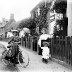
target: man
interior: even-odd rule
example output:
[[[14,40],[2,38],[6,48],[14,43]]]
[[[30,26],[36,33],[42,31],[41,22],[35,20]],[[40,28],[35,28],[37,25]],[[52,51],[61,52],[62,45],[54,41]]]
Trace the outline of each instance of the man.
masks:
[[[13,63],[18,64],[18,54],[20,51],[18,44],[19,43],[20,43],[18,38],[15,36],[14,37],[13,36],[9,42],[8,41],[9,46],[6,47],[10,49],[8,50],[10,50],[12,55],[11,56],[11,57],[6,56],[7,59],[11,58],[11,59]],[[21,64],[23,62],[22,57],[20,57]],[[20,54],[20,56],[21,56],[21,55]]]
[[[6,58],[9,59],[9,57],[13,63],[18,64],[18,59],[17,58],[18,57],[18,53],[19,53],[19,46],[15,43],[13,41],[12,42],[10,42],[10,45],[6,47],[10,49],[8,50],[8,54],[10,54],[11,53],[11,56],[7,55]],[[11,52],[10,51],[11,51]],[[10,53],[9,53],[10,52]]]

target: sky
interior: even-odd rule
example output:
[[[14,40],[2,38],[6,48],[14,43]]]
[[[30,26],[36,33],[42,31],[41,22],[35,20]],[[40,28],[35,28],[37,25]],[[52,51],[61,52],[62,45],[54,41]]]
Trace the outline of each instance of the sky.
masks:
[[[16,21],[17,21],[27,18],[31,16],[30,11],[42,0],[0,0],[0,20],[1,22],[2,18],[10,19],[10,14],[13,13],[14,13],[14,17]],[[72,2],[72,0],[67,0],[68,2]],[[48,1],[50,0],[46,0],[44,1]]]
[[[28,17],[30,17],[31,13],[30,15],[30,11],[42,0],[0,0],[0,20],[1,22],[2,18],[10,19],[10,14],[13,13],[14,13],[14,17],[16,21],[18,21],[24,19]]]

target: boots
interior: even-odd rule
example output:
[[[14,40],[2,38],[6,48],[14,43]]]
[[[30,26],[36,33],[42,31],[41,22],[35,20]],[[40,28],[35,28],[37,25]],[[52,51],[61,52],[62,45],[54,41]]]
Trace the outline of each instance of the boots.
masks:
[[[46,59],[42,58],[42,62],[46,63],[47,64],[48,63],[48,59]]]
[[[45,63],[48,63],[48,59],[45,59]]]

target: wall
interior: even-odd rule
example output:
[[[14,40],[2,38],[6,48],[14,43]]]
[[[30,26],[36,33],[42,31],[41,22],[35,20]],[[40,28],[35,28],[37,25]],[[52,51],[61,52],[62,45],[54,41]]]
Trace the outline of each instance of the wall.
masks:
[[[70,0],[67,0],[67,11],[68,23],[68,36],[72,36],[72,0],[70,3]]]

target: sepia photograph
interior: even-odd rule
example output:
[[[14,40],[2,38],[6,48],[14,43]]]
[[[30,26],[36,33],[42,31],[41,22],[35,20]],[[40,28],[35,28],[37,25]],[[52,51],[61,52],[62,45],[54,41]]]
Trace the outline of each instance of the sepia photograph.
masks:
[[[72,72],[72,16],[72,0],[0,0],[0,72]]]

